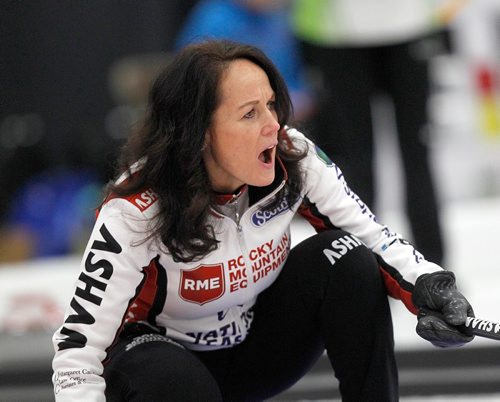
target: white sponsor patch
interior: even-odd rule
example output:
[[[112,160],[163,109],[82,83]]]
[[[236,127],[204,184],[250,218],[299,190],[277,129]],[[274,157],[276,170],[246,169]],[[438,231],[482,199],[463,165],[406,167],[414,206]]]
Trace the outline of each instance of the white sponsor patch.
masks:
[[[363,244],[359,239],[352,235],[346,235],[332,242],[329,248],[324,248],[323,252],[330,262],[333,265],[343,256],[349,251]]]

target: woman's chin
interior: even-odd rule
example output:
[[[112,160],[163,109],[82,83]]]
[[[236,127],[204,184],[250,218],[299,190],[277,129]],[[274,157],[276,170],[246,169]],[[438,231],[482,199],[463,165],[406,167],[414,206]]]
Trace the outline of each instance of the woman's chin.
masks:
[[[275,176],[274,172],[271,174],[262,175],[254,180],[253,179],[253,183],[247,183],[256,187],[264,187],[268,186],[273,183]]]

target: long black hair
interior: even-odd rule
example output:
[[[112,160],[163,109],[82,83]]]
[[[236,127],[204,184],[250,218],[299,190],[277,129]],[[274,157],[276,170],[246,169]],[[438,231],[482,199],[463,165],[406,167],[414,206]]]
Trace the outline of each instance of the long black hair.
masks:
[[[292,146],[283,129],[288,123],[293,111],[289,94],[285,82],[272,62],[258,48],[228,41],[209,41],[188,46],[179,52],[155,81],[150,93],[148,111],[143,126],[130,136],[121,153],[119,170],[123,173],[139,160],[143,161],[142,168],[120,184],[110,183],[106,190],[122,196],[132,194],[149,187],[158,195],[159,211],[149,236],[159,236],[175,260],[188,262],[199,259],[217,247],[217,240],[213,227],[208,223],[207,216],[214,197],[202,157],[205,135],[211,124],[213,115],[220,101],[219,85],[223,74],[231,62],[240,59],[250,60],[264,70],[275,93],[277,115],[281,130],[278,140],[277,156],[283,161],[288,174],[287,184],[277,197],[276,203],[287,197],[290,206],[297,200],[302,186],[302,177],[297,163],[303,156],[303,152]]]

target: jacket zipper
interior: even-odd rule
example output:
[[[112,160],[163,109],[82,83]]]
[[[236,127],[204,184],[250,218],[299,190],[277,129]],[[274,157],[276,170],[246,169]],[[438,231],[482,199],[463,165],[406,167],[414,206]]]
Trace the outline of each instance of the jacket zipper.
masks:
[[[249,208],[240,215],[238,208],[238,200],[236,196],[232,196],[235,198],[230,202],[235,204],[234,214],[235,218],[234,220],[230,217],[223,214],[212,208],[212,210],[219,216],[224,219],[230,220],[236,226],[240,251],[245,262],[245,270],[247,281],[247,286],[244,292],[248,292],[247,301],[255,297],[255,293],[253,279],[252,266],[249,260],[248,251],[245,241],[241,223],[241,219],[247,214],[261,206],[268,200],[277,194],[285,185],[285,179],[272,192],[258,202],[253,206]]]

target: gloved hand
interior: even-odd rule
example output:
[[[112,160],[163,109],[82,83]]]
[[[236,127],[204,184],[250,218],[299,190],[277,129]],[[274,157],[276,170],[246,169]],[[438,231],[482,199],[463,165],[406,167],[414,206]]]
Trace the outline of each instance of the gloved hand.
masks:
[[[474,336],[463,332],[458,328],[464,325],[467,316],[474,316],[473,310],[466,298],[457,290],[455,282],[455,276],[452,272],[446,271],[439,271],[429,274],[424,274],[418,277],[413,290],[412,299],[415,306],[419,309],[418,320],[416,331],[421,337],[429,341],[436,346],[443,347],[453,347],[460,346],[472,340]]]

